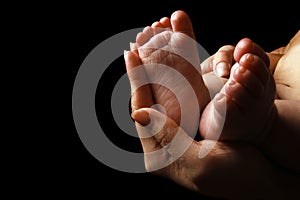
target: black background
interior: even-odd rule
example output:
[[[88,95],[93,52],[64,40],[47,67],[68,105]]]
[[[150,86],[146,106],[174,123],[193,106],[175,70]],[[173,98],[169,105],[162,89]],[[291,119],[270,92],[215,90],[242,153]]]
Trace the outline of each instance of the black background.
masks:
[[[96,199],[111,199],[118,198],[139,199],[146,198],[150,199],[180,197],[187,199],[210,199],[191,192],[165,179],[148,174],[137,174],[121,172],[108,167],[96,160],[85,148],[79,138],[73,121],[71,101],[73,85],[78,69],[89,52],[105,39],[123,31],[149,25],[165,16],[169,16],[176,10],[181,9],[186,11],[191,16],[197,41],[211,54],[224,44],[234,44],[243,37],[249,37],[262,46],[267,52],[286,44],[299,28],[299,15],[288,5],[268,5],[263,7],[252,2],[236,5],[215,2],[193,3],[186,1],[125,1],[121,2],[108,2],[95,4],[84,2],[64,4],[59,3],[40,5],[39,9],[34,9],[33,14],[28,20],[33,20],[38,27],[39,33],[42,37],[43,44],[38,46],[48,47],[43,56],[46,69],[51,73],[50,88],[48,94],[51,98],[51,103],[56,104],[55,109],[49,111],[49,115],[53,116],[52,111],[56,112],[47,125],[50,133],[46,135],[46,140],[50,145],[45,148],[49,154],[44,164],[39,164],[27,178],[33,179],[34,185],[34,190],[42,192],[43,196],[64,197],[72,198],[79,197],[86,199],[91,196]],[[125,136],[113,122],[109,108],[111,91],[119,76],[126,72],[122,57],[110,66],[116,70],[109,70],[101,80],[96,97],[96,105],[100,122],[109,130],[106,134],[115,144],[133,151],[140,151],[140,145],[137,141]]]

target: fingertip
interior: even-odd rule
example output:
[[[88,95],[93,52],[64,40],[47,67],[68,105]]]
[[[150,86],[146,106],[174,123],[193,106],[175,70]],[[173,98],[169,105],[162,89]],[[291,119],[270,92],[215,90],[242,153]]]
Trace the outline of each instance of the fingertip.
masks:
[[[134,120],[135,121],[143,126],[148,126],[146,125],[150,124],[151,120],[148,112],[142,109],[138,109],[140,110],[136,110],[132,112],[131,116]]]

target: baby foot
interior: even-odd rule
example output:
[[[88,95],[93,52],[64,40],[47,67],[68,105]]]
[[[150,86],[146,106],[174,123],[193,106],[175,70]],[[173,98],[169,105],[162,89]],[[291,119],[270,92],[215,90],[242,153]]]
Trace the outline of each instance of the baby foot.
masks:
[[[160,105],[159,108],[164,108],[160,111],[164,112],[178,124],[188,133],[195,133],[198,129],[200,113],[210,99],[208,91],[205,86],[200,71],[200,62],[196,43],[191,22],[187,14],[182,11],[173,12],[171,19],[164,17],[158,22],[153,23],[151,27],[146,27],[142,32],[137,35],[136,40],[137,52],[143,64],[152,89],[152,93],[155,103]]]
[[[237,62],[233,66],[231,70],[229,79],[218,94],[217,94],[204,111],[199,126],[201,135],[206,138],[216,139],[220,136],[221,141],[222,140],[258,141],[263,139],[271,126],[275,115],[274,96],[275,98],[275,82],[269,69],[268,68],[269,62],[264,51],[257,45],[249,39],[242,39],[236,46],[234,53],[234,57]]]

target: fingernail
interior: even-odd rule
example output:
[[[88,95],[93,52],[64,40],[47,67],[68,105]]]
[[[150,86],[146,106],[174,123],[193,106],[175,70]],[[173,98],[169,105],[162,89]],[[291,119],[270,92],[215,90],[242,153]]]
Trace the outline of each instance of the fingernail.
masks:
[[[128,53],[128,51],[126,50],[124,50],[124,55],[127,55]]]
[[[138,44],[136,43],[134,43],[130,42],[130,50],[133,51],[137,49],[138,48]]]
[[[151,120],[149,114],[149,113],[144,110],[140,110],[142,109],[138,110],[137,110],[132,113],[131,116],[134,120],[143,126],[148,126],[146,125],[150,124]]]
[[[230,65],[228,63],[224,62],[221,62],[217,64],[216,69],[217,76],[221,77],[229,75],[229,71]]]

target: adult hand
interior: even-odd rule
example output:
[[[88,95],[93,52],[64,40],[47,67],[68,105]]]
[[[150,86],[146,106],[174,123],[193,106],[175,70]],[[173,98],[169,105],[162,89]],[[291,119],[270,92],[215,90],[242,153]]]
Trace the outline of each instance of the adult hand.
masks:
[[[208,196],[230,199],[287,199],[299,196],[298,191],[300,187],[300,177],[283,170],[279,168],[270,161],[255,147],[245,143],[230,143],[208,140],[197,141],[192,138],[171,119],[151,107],[155,104],[151,92],[151,87],[146,85],[135,90],[132,96],[132,116],[135,121],[145,155],[145,165],[148,172],[167,178],[189,189]],[[134,72],[134,68],[142,64],[135,52],[129,50],[124,56],[127,69],[128,72]],[[134,85],[136,80],[134,74],[128,74],[131,84]],[[208,149],[207,154],[201,157],[201,151]]]

